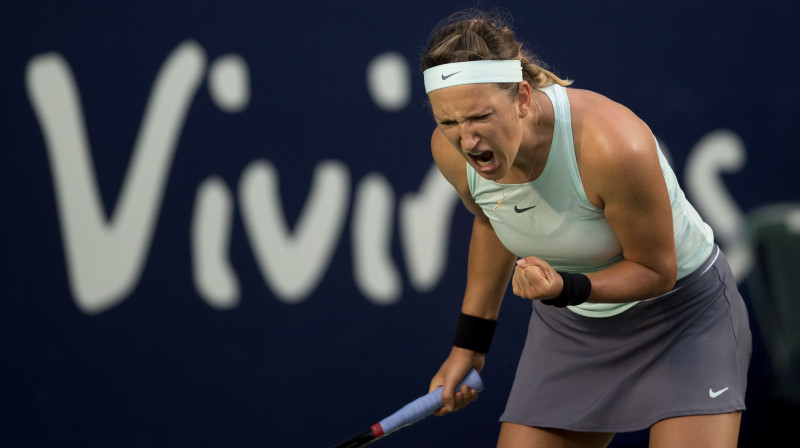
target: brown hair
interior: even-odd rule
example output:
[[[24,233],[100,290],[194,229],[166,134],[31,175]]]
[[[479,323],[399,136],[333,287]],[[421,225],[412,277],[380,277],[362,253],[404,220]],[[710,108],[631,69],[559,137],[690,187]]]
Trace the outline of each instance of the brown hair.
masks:
[[[451,15],[438,25],[432,34],[426,52],[421,60],[421,70],[448,63],[481,60],[521,60],[524,78],[534,89],[554,84],[565,86],[572,84],[572,80],[564,80],[552,73],[542,61],[535,55],[522,48],[522,43],[517,40],[514,33],[505,23],[499,12],[488,12],[476,9],[468,9]],[[516,91],[516,83],[498,84],[503,89]]]

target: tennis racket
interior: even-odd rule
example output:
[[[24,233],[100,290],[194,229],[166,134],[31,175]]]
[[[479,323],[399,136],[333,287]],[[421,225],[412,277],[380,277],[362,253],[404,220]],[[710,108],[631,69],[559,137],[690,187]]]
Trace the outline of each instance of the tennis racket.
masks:
[[[443,406],[441,395],[442,386],[407,404],[393,414],[373,425],[369,430],[348,439],[331,448],[358,448],[366,446],[374,441],[406,426],[410,425],[430,415]],[[457,390],[466,385],[480,392],[483,388],[483,383],[477,371],[472,369],[458,387]]]

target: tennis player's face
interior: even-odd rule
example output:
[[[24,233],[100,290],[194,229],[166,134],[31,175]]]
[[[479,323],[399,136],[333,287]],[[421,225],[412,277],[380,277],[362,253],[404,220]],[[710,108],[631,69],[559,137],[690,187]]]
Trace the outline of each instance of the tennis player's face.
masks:
[[[516,101],[510,97],[506,91],[501,90],[494,84],[468,84],[448,87],[430,92],[429,97],[435,119],[440,130],[447,139],[482,177],[492,180],[502,179],[509,171],[517,155],[522,141],[521,114]]]

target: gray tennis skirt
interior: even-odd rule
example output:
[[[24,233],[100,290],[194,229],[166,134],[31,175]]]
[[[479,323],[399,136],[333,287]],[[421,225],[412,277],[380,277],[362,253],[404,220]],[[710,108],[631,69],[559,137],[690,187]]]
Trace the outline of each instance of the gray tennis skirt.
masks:
[[[662,419],[679,416],[728,413],[745,409],[744,401],[752,344],[747,311],[726,258],[716,246],[709,259],[693,273],[677,282],[673,290],[657,298],[641,302],[621,314],[606,318],[590,318],[534,301],[527,337],[505,411],[499,420],[530,426],[594,432],[625,432],[646,429]]]

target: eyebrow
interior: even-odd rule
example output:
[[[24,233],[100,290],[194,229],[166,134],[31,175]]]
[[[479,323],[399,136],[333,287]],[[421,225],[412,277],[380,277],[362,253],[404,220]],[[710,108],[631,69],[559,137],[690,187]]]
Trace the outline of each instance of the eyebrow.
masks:
[[[454,122],[456,121],[450,118],[441,118],[434,116],[434,120],[438,123],[445,123]]]
[[[468,120],[478,118],[480,118],[493,113],[493,110],[486,110],[484,111],[476,112],[464,117],[464,118]],[[457,122],[457,120],[450,118],[440,118],[434,115],[434,120],[440,123],[445,122]]]

